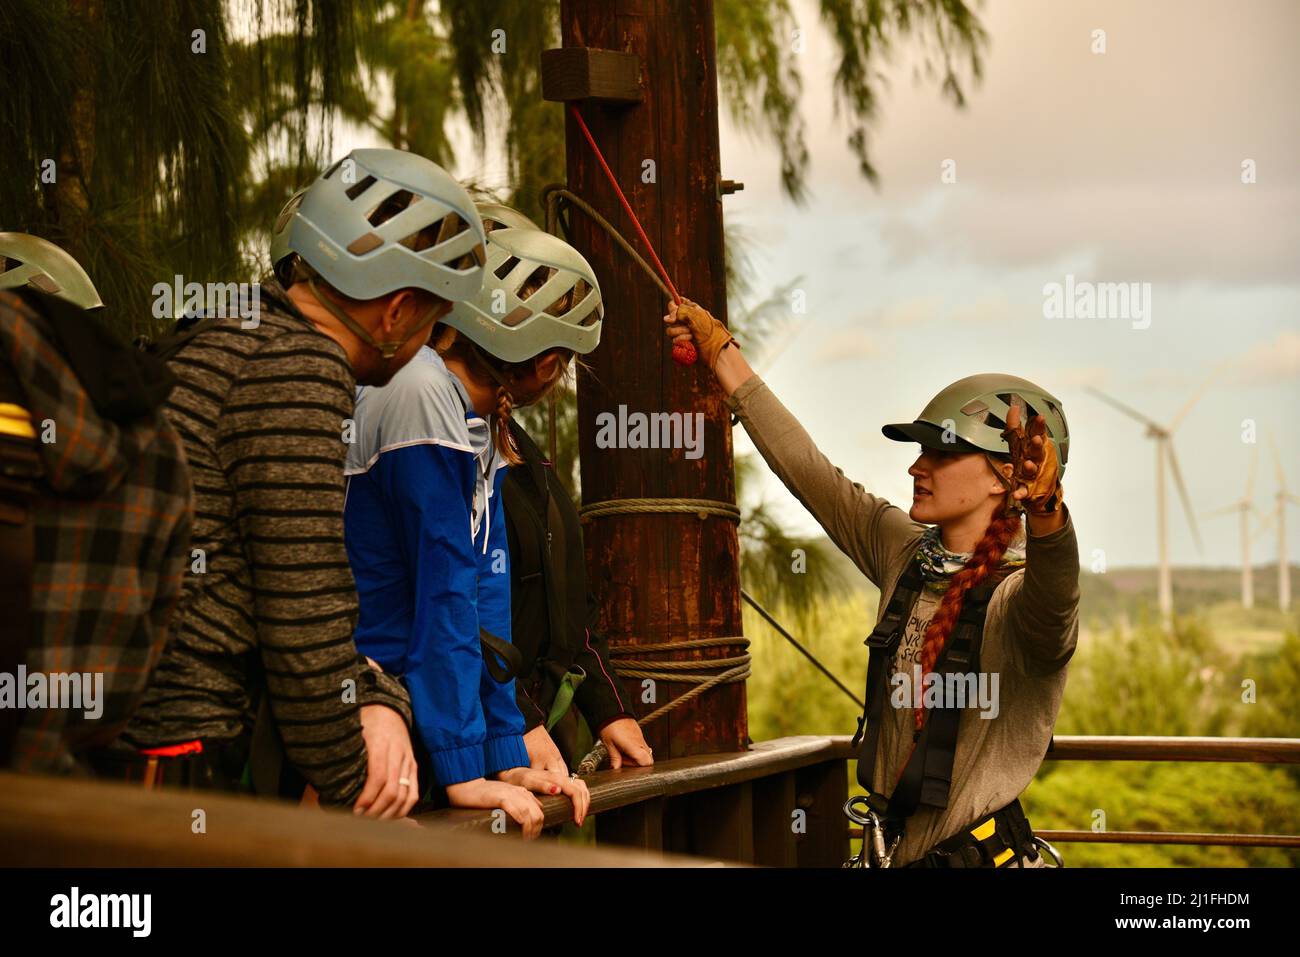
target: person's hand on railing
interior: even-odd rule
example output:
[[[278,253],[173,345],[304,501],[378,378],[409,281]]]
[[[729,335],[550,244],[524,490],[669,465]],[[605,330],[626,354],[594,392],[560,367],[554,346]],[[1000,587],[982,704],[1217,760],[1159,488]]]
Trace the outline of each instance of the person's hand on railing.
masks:
[[[354,803],[354,814],[382,819],[406,817],[419,799],[417,766],[406,724],[401,714],[385,705],[364,705],[360,709],[363,737],[367,751],[367,779],[361,794]]]
[[[556,774],[567,777],[569,770],[560,751],[549,734],[545,726],[540,724],[524,735],[524,742],[532,769]]]
[[[574,823],[580,827],[585,819],[590,802],[590,795],[585,782],[576,777],[520,767],[506,770],[498,773],[498,779],[526,788],[530,792],[550,796],[567,795],[574,807]]]
[[[626,763],[642,766],[651,766],[654,762],[653,753],[645,739],[641,727],[634,718],[621,718],[611,722],[601,729],[599,736],[608,753],[611,769],[619,769]]]
[[[505,781],[480,778],[448,786],[445,791],[452,807],[484,809],[501,809],[520,826],[525,840],[534,839],[540,835],[544,822],[544,815],[539,801],[527,788]]]

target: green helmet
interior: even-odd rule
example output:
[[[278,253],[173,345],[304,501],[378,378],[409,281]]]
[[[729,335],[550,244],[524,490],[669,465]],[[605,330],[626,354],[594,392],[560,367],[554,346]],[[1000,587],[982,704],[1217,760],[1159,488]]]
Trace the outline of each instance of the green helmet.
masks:
[[[945,388],[928,403],[914,422],[885,425],[881,430],[886,437],[898,441],[919,443],[925,447],[945,451],[987,452],[1008,455],[1011,449],[1000,434],[1006,427],[1006,417],[1013,403],[1021,406],[1022,426],[1038,414],[1044,415],[1048,437],[1056,444],[1062,475],[1068,458],[1069,441],[1068,426],[1061,403],[1057,398],[1031,382],[1015,376],[994,373],[971,376],[957,381]]]
[[[60,298],[82,309],[103,308],[103,303],[92,281],[75,259],[55,244],[34,235],[0,231],[0,290],[30,286],[40,291]]]
[[[564,240],[538,229],[502,228],[493,230],[488,240],[486,279],[478,296],[456,303],[444,320],[490,354],[508,362],[524,361],[552,347],[563,347],[585,355],[599,344],[604,307],[597,279],[586,259]],[[568,303],[556,305],[572,291]]]
[[[325,171],[310,187],[289,201],[272,232],[272,264],[282,262],[290,252],[296,253],[334,288],[353,299],[372,300],[407,287],[419,288],[454,302],[477,295],[483,283],[486,233],[467,191],[440,166],[417,154],[390,148],[356,149]],[[431,226],[438,226],[435,242],[426,248],[416,248],[413,238]]]
[[[488,233],[500,228],[520,228],[535,229],[539,228],[532,220],[514,208],[502,204],[479,202],[476,207],[482,219],[484,226]]]

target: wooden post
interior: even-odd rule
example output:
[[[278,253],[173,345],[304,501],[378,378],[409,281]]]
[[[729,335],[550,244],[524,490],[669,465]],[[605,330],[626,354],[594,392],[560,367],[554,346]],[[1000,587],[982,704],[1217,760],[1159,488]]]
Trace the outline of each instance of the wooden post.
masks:
[[[578,106],[679,291],[726,320],[713,11],[712,0],[562,0],[563,45],[636,54],[643,97],[640,103],[581,101]],[[661,320],[668,304],[656,286],[626,254],[580,212],[572,212],[572,241],[591,260],[605,295],[606,313],[601,346],[585,359],[577,379],[583,504],[630,498],[693,498],[735,503],[730,418],[710,374],[700,365],[684,368],[673,363]],[[584,528],[591,586],[600,604],[600,623],[614,648],[741,635],[737,523],[724,517],[659,513],[642,515],[618,514],[590,519]],[[743,683],[719,686],[647,727],[647,738],[658,757],[744,749],[748,742]],[[608,413],[618,420],[621,405],[627,413],[662,413],[703,414],[702,450],[598,446],[598,417]],[[592,151],[570,115],[566,122],[568,186],[603,214],[646,255]],[[624,682],[642,715],[690,689],[689,683],[655,682],[653,703],[643,702],[640,678]],[[742,648],[730,645],[647,656],[662,660],[694,660],[738,656]]]

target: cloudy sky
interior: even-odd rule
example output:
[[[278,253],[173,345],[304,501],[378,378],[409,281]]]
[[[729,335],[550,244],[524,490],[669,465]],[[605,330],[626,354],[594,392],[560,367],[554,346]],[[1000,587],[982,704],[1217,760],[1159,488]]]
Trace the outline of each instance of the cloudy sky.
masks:
[[[915,81],[906,56],[885,70],[892,83],[873,134],[879,189],[860,179],[829,95],[834,59],[811,0],[795,0],[808,39],[802,55],[812,200],[800,207],[780,195],[776,157],[723,119],[723,176],[744,181],[745,190],[725,200],[728,223],[740,223],[755,243],[754,257],[770,287],[801,277],[808,313],[790,316],[794,335],[759,371],[844,472],[894,501],[908,502],[915,447],[884,440],[879,424],[910,419],[946,383],[976,372],[1003,371],[1033,380],[1063,399],[1073,435],[1066,485],[1085,563],[1102,548],[1111,567],[1155,561],[1154,448],[1141,426],[1083,391],[1092,384],[1162,423],[1168,423],[1211,375],[1218,377],[1175,432],[1174,444],[1194,509],[1202,514],[1244,495],[1252,447],[1242,441],[1243,420],[1255,420],[1260,437],[1255,499],[1269,509],[1277,486],[1268,439],[1271,435],[1292,488],[1300,490],[1300,444],[1293,418],[1300,405],[1300,118],[1296,106],[1300,4],[1289,2],[991,0],[979,9],[990,39],[984,79],[959,113],[928,83]],[[1044,319],[1044,285],[1079,281],[1150,283],[1150,325],[1130,319]],[[1170,498],[1170,548],[1174,563],[1230,565],[1240,548],[1235,518],[1197,516],[1205,548],[1198,553],[1176,499]],[[774,480],[766,492],[795,526],[816,527]],[[1290,555],[1300,555],[1300,507],[1288,514]],[[1275,531],[1254,545],[1257,562],[1276,557]],[[1106,53],[1091,52],[1096,29],[1105,30]],[[1242,163],[1252,159],[1257,182],[1242,183]],[[948,160],[955,164],[956,183],[940,181]]]

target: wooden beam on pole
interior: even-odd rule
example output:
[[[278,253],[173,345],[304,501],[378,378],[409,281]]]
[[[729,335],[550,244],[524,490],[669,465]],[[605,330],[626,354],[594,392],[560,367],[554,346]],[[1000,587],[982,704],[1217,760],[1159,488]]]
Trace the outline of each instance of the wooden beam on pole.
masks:
[[[637,103],[642,101],[643,95],[640,83],[641,70],[638,57],[632,53],[583,47],[544,50],[541,56],[542,95],[544,99],[554,101],[588,101],[610,103]]]

